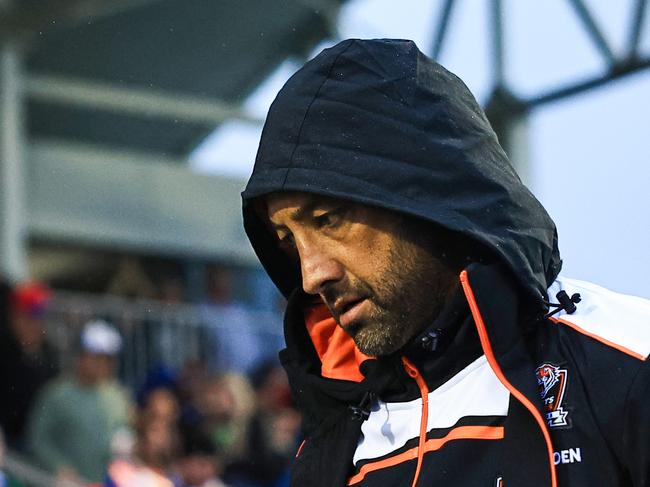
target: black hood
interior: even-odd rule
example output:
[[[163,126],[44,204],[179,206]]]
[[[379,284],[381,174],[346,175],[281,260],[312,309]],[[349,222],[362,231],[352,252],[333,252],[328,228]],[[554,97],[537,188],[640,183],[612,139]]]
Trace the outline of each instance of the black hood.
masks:
[[[300,285],[301,276],[279,250],[273,237],[250,203],[256,197],[278,191],[302,191],[346,199],[401,212],[430,221],[464,235],[486,247],[506,265],[528,293],[539,300],[546,296],[546,290],[561,268],[555,225],[539,202],[522,183],[507,158],[482,110],[464,83],[457,77],[421,53],[411,40],[359,40],[351,39],[325,50],[295,73],[278,94],[270,109],[262,135],[253,173],[243,194],[245,227],[251,243],[270,276],[285,296]]]

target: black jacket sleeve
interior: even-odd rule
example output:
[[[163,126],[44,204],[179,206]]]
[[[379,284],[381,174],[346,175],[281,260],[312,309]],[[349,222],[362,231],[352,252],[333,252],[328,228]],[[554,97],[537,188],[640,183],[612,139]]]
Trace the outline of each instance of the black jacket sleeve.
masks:
[[[631,386],[625,408],[625,426],[623,434],[623,442],[626,465],[632,482],[631,485],[635,487],[650,487],[650,359],[645,359]]]

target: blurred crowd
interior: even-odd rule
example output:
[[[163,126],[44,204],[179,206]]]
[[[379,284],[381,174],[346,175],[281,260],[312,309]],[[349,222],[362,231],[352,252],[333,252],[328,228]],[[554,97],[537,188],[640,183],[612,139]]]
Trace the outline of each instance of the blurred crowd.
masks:
[[[4,285],[0,305],[0,426],[4,445],[53,475],[60,484],[101,485],[121,487],[175,486],[180,487],[281,487],[287,484],[287,470],[300,442],[299,417],[292,405],[286,377],[275,354],[261,353],[242,317],[242,307],[231,302],[225,285],[216,280],[211,287],[211,301],[202,307],[206,321],[218,322],[214,356],[190,359],[174,369],[164,362],[150,368],[144,380],[128,389],[121,380],[119,372],[126,338],[124,329],[101,316],[85,320],[76,333],[73,351],[66,367],[61,367],[60,358],[46,332],[45,321],[54,295],[43,283],[29,282],[11,287]],[[0,472],[0,487],[26,485],[6,472]]]

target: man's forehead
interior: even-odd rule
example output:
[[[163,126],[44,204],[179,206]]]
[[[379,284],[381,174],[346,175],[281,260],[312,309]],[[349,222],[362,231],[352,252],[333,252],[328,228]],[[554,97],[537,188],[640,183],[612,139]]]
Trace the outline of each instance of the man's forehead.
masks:
[[[275,215],[286,215],[292,218],[297,218],[321,207],[329,206],[345,201],[341,199],[305,192],[276,192],[265,196],[263,199],[267,218],[273,220]]]

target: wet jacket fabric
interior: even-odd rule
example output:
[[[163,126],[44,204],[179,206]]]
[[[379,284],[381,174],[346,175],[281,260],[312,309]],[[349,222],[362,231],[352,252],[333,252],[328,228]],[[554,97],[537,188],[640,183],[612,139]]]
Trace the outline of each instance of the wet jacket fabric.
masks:
[[[547,212],[519,180],[478,104],[462,81],[422,54],[412,42],[396,40],[347,40],[323,52],[297,72],[279,93],[268,114],[253,173],[244,194],[244,224],[255,251],[274,282],[289,300],[284,326],[287,346],[280,354],[303,418],[304,442],[293,465],[292,486],[341,486],[490,485],[558,486],[607,485],[650,485],[650,414],[646,403],[650,396],[650,305],[646,300],[619,295],[590,284],[558,277],[561,265],[555,227]],[[396,354],[378,359],[362,356],[322,306],[315,306],[301,290],[300,272],[279,249],[254,201],[277,191],[301,191],[345,199],[404,213],[460,234],[488,258],[469,264],[460,275],[457,294],[433,324]],[[574,310],[569,298],[577,293],[583,298]],[[555,307],[548,302],[562,305],[552,318],[544,317]]]

